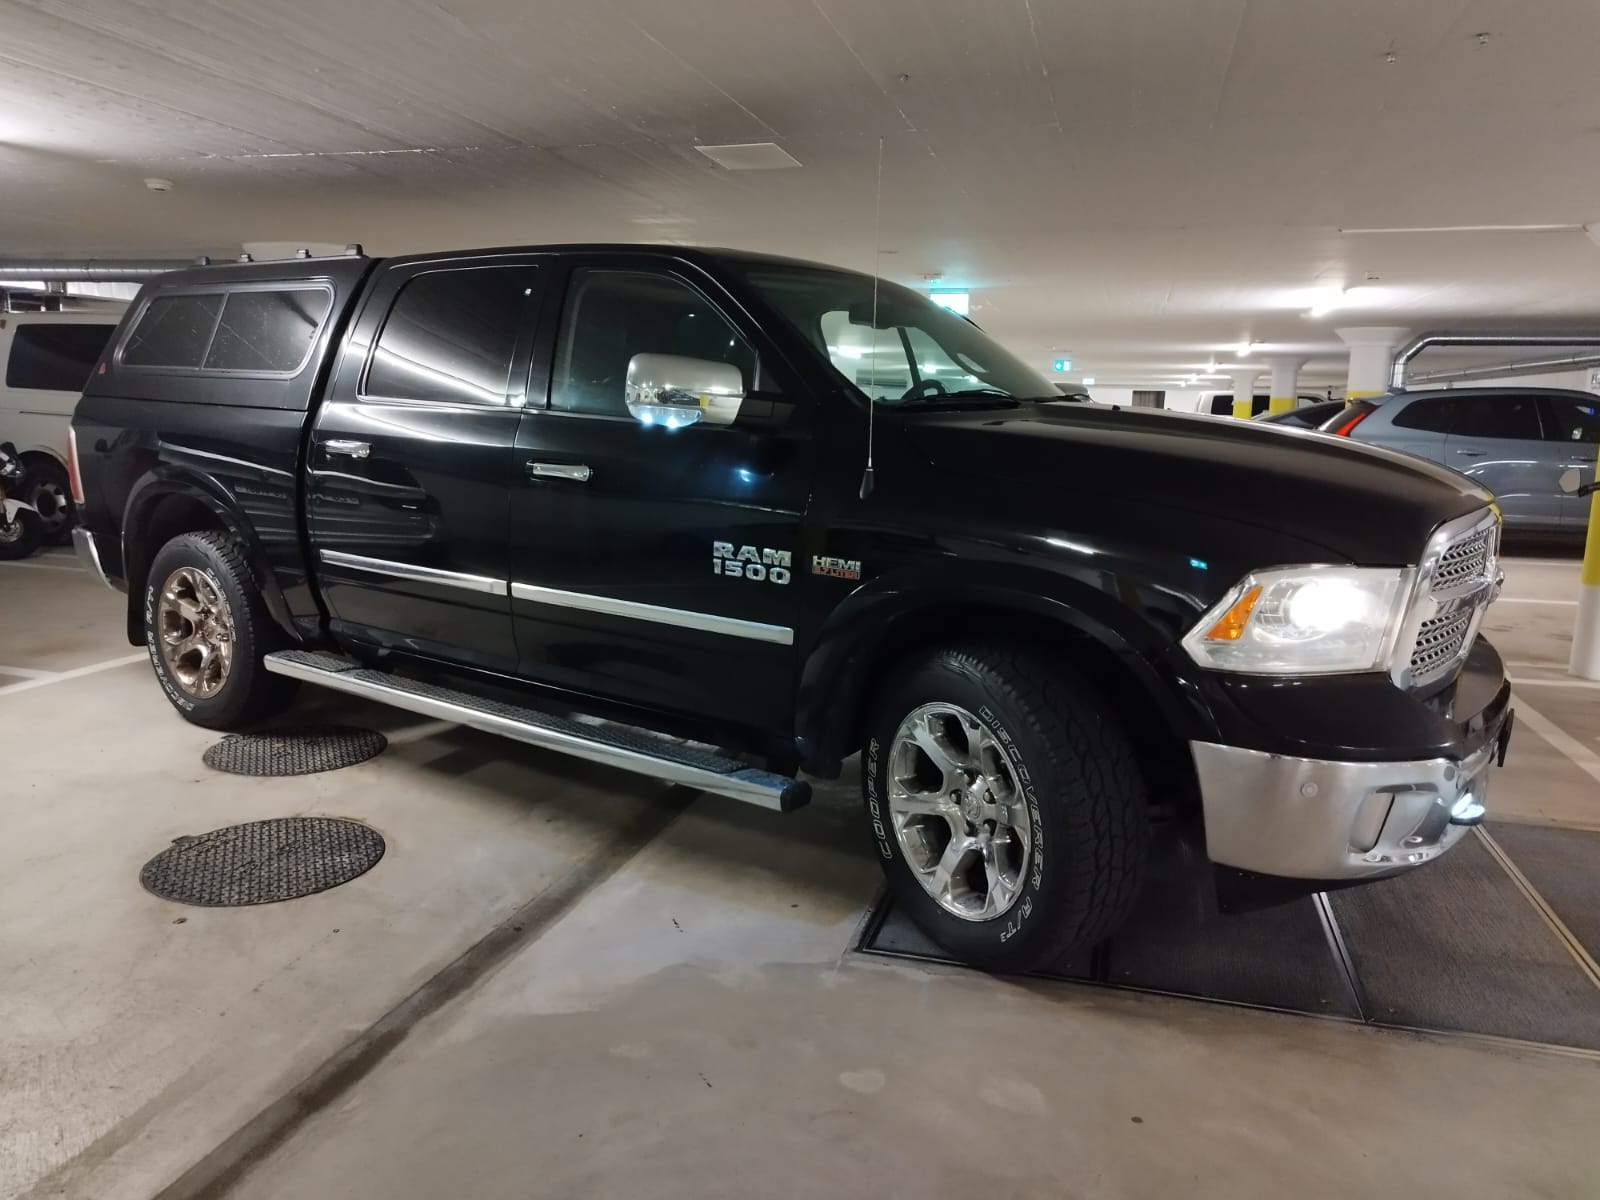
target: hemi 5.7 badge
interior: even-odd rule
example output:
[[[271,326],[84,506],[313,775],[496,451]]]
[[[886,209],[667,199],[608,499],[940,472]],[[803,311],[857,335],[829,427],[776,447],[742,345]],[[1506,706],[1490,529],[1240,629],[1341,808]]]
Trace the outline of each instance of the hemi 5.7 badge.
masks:
[[[855,560],[817,555],[812,558],[812,573],[816,575],[858,581],[861,577],[861,561]]]

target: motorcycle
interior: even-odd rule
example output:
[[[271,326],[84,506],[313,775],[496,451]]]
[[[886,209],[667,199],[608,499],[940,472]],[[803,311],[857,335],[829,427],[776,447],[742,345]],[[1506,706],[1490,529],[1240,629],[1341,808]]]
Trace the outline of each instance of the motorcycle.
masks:
[[[0,445],[0,560],[15,560],[28,557],[39,548],[43,535],[43,522],[37,510],[31,505],[11,497],[21,489],[26,471],[13,443],[3,441]]]

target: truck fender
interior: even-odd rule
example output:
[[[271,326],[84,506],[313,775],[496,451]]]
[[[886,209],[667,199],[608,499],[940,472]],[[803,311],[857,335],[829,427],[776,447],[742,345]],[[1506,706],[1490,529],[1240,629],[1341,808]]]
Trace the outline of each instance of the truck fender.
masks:
[[[836,774],[841,760],[858,749],[851,740],[885,668],[906,653],[920,647],[973,639],[986,631],[957,616],[982,609],[1014,619],[994,621],[990,632],[1000,638],[1021,629],[1035,635],[1056,630],[1061,641],[1086,640],[1117,662],[1176,736],[1187,738],[1203,727],[1188,697],[1186,684],[1170,670],[1172,634],[1144,617],[1121,598],[1048,572],[986,564],[982,582],[951,582],[948,570],[933,569],[925,579],[886,575],[860,587],[831,611],[815,638],[801,670],[795,725],[797,750],[806,770],[823,776]]]
[[[270,616],[285,632],[299,641],[286,601],[271,573],[265,569],[265,561],[258,535],[253,526],[219,482],[194,469],[158,463],[131,487],[121,522],[123,568],[128,584],[130,641],[143,643],[142,608],[143,576],[159,547],[141,545],[138,537],[160,503],[176,496],[203,505],[239,544],[249,562]]]

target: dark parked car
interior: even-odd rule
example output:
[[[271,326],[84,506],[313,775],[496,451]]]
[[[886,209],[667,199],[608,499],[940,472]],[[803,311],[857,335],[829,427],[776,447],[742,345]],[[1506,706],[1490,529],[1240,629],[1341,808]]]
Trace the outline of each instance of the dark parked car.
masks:
[[[681,247],[573,246],[439,254],[380,261],[357,256],[189,269],[147,283],[90,380],[72,425],[81,555],[127,595],[127,627],[178,712],[203,727],[231,727],[278,711],[300,680],[782,811],[858,753],[869,838],[900,904],[951,953],[992,970],[1031,968],[1114,929],[1138,893],[1153,821],[1171,821],[1201,841],[1232,896],[1381,878],[1435,859],[1482,818],[1487,772],[1509,733],[1509,689],[1499,655],[1477,632],[1496,584],[1499,525],[1486,493],[1460,475],[1359,447],[1193,416],[1074,403],[968,322],[905,288],[793,260]]]
[[[1343,401],[1323,401],[1303,405],[1290,411],[1279,413],[1264,413],[1251,419],[1259,422],[1301,429],[1315,430],[1347,407]]]
[[[1494,494],[1508,528],[1533,532],[1584,532],[1588,522],[1588,502],[1560,490],[1559,477],[1569,467],[1591,474],[1600,448],[1600,395],[1573,390],[1483,387],[1396,393],[1355,403],[1348,412],[1335,414],[1322,426],[1325,431],[1419,456],[1461,472]]]

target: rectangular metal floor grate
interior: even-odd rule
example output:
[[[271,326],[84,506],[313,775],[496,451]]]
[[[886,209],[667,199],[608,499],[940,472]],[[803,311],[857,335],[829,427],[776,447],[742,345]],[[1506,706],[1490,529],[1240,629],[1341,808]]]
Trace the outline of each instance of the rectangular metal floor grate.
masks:
[[[1134,915],[1111,942],[1036,974],[1046,978],[1117,986],[1400,1027],[1475,1033],[1600,1051],[1600,992],[1517,885],[1476,837],[1467,837],[1446,859],[1399,878],[1251,913],[1221,917],[1210,898],[1209,867],[1171,847],[1162,852]],[[1557,912],[1572,911],[1568,926],[1582,939],[1600,934],[1600,872],[1594,868],[1600,835],[1564,830],[1501,825],[1494,836]],[[952,961],[886,900],[865,929],[861,951],[944,962]]]

